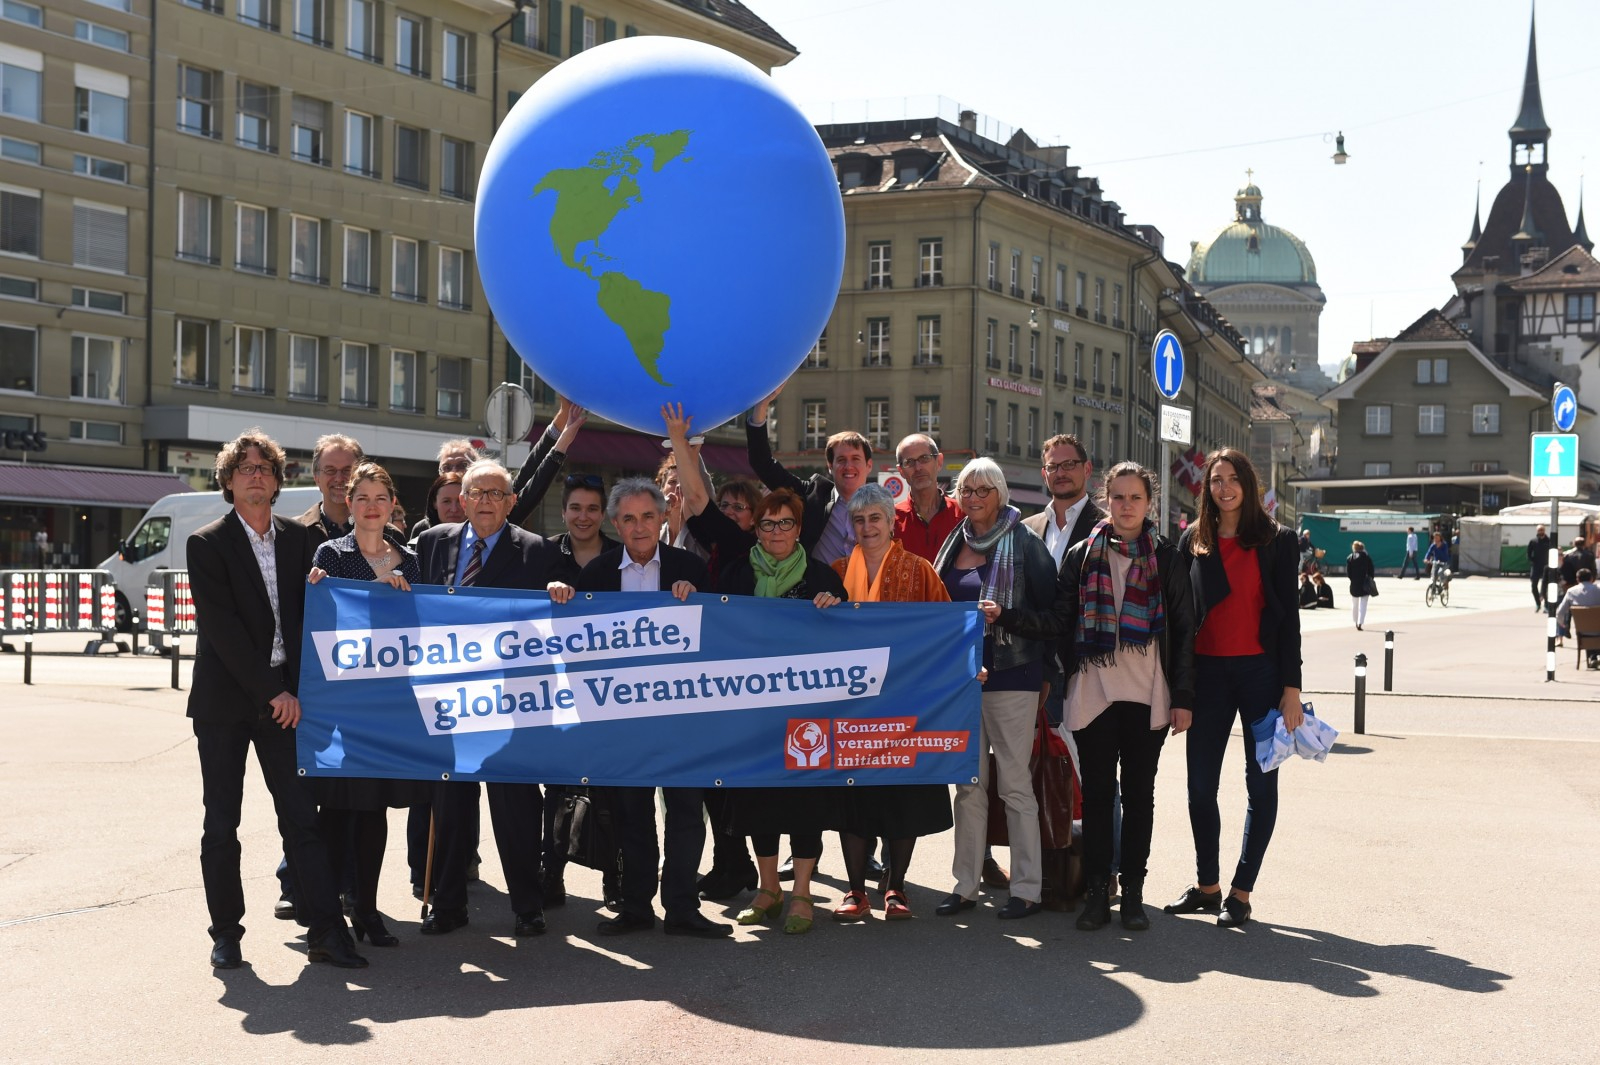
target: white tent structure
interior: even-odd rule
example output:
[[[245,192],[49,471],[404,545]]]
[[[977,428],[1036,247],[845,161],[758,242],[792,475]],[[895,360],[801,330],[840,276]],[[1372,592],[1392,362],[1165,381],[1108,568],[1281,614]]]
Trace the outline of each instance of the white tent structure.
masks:
[[[1527,573],[1526,544],[1534,538],[1536,526],[1550,524],[1550,502],[1536,502],[1504,508],[1496,515],[1460,518],[1460,563],[1463,573],[1492,574],[1507,572]],[[1558,504],[1558,522],[1557,535],[1561,544],[1570,544],[1572,536],[1585,519],[1600,519],[1600,506],[1561,500]]]

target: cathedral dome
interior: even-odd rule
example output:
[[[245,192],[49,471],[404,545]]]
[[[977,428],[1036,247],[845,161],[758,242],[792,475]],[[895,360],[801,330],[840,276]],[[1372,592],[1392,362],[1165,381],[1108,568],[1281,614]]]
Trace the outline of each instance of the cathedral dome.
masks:
[[[1235,197],[1236,218],[1207,243],[1194,243],[1187,271],[1188,280],[1195,285],[1216,285],[1254,282],[1285,285],[1317,285],[1315,262],[1303,241],[1286,229],[1262,222],[1260,207],[1263,193],[1253,182],[1239,190]]]

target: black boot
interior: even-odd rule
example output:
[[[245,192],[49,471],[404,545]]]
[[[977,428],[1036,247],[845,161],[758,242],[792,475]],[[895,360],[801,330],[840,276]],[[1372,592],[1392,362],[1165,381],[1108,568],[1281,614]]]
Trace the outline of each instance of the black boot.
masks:
[[[1076,926],[1079,930],[1092,931],[1105,927],[1110,922],[1109,902],[1105,878],[1094,877],[1086,887],[1083,910],[1076,920]]]
[[[1121,884],[1122,896],[1120,906],[1120,917],[1122,926],[1128,930],[1147,930],[1150,926],[1150,921],[1142,901],[1143,887],[1143,880],[1124,877]]]

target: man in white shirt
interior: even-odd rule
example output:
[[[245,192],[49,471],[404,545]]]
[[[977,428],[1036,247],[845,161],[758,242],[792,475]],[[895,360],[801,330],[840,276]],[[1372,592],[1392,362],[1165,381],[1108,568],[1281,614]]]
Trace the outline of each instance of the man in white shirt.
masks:
[[[1420,580],[1422,571],[1418,557],[1419,547],[1419,540],[1414,527],[1408,527],[1405,542],[1405,559],[1397,577],[1403,579],[1409,566],[1414,570],[1414,579]]]
[[[1070,546],[1087,538],[1093,527],[1106,515],[1088,499],[1087,488],[1094,469],[1082,444],[1072,434],[1061,434],[1046,440],[1042,452],[1042,478],[1050,498],[1050,504],[1043,512],[1025,519],[1023,523],[1044,540],[1059,568],[1066,551]]]

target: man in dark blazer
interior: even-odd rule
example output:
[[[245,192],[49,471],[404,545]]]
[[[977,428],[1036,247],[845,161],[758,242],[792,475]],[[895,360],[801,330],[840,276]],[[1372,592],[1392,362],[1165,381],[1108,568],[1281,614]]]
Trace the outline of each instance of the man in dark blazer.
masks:
[[[462,483],[468,522],[429,527],[416,542],[422,582],[452,587],[473,586],[545,591],[553,562],[550,542],[507,522],[517,500],[509,472],[496,462],[481,459],[468,467]],[[517,936],[541,935],[546,930],[539,870],[543,801],[537,783],[488,783],[487,792],[493,828],[515,920],[514,931]],[[480,791],[478,783],[450,781],[437,785],[434,800],[437,876],[431,908],[420,930],[425,935],[445,934],[467,924],[467,871],[477,844],[471,813],[477,809]]]
[[[623,543],[593,559],[579,575],[577,590],[607,592],[669,591],[679,600],[710,587],[710,574],[704,562],[692,552],[662,543],[658,537],[668,509],[664,493],[652,481],[630,477],[612,487],[606,512]],[[698,864],[704,850],[706,831],[701,812],[705,794],[702,788],[663,787],[665,810],[665,863],[659,877],[667,934],[715,938],[730,935],[732,926],[710,920],[701,913],[697,882]],[[653,928],[655,921],[652,901],[656,893],[661,852],[656,836],[654,787],[620,787],[609,790],[619,818],[622,854],[621,907],[616,916],[598,924],[599,934],[613,936]],[[550,587],[551,599],[558,604],[571,601],[573,589],[557,584]]]
[[[234,510],[192,534],[186,547],[198,635],[187,715],[192,719],[201,767],[205,809],[201,861],[213,942],[211,963],[221,969],[240,965],[244,907],[238,837],[247,754],[253,744],[274,804],[301,920],[308,926],[308,959],[353,968],[368,964],[355,950],[346,927],[324,844],[317,834],[315,804],[309,783],[296,772],[295,728],[302,712],[296,695],[303,624],[305,579],[313,556],[307,529],[270,511],[284,480],[284,449],[255,428],[223,447],[216,460],[216,477]]]
[[[829,474],[816,474],[803,480],[774,459],[766,425],[770,404],[777,398],[777,391],[753,408],[746,423],[748,459],[754,471],[768,489],[789,488],[801,496],[804,505],[800,543],[810,556],[826,564],[848,556],[856,541],[846,505],[857,489],[870,480],[873,470],[871,443],[859,432],[847,431],[834,434],[825,442]]]

